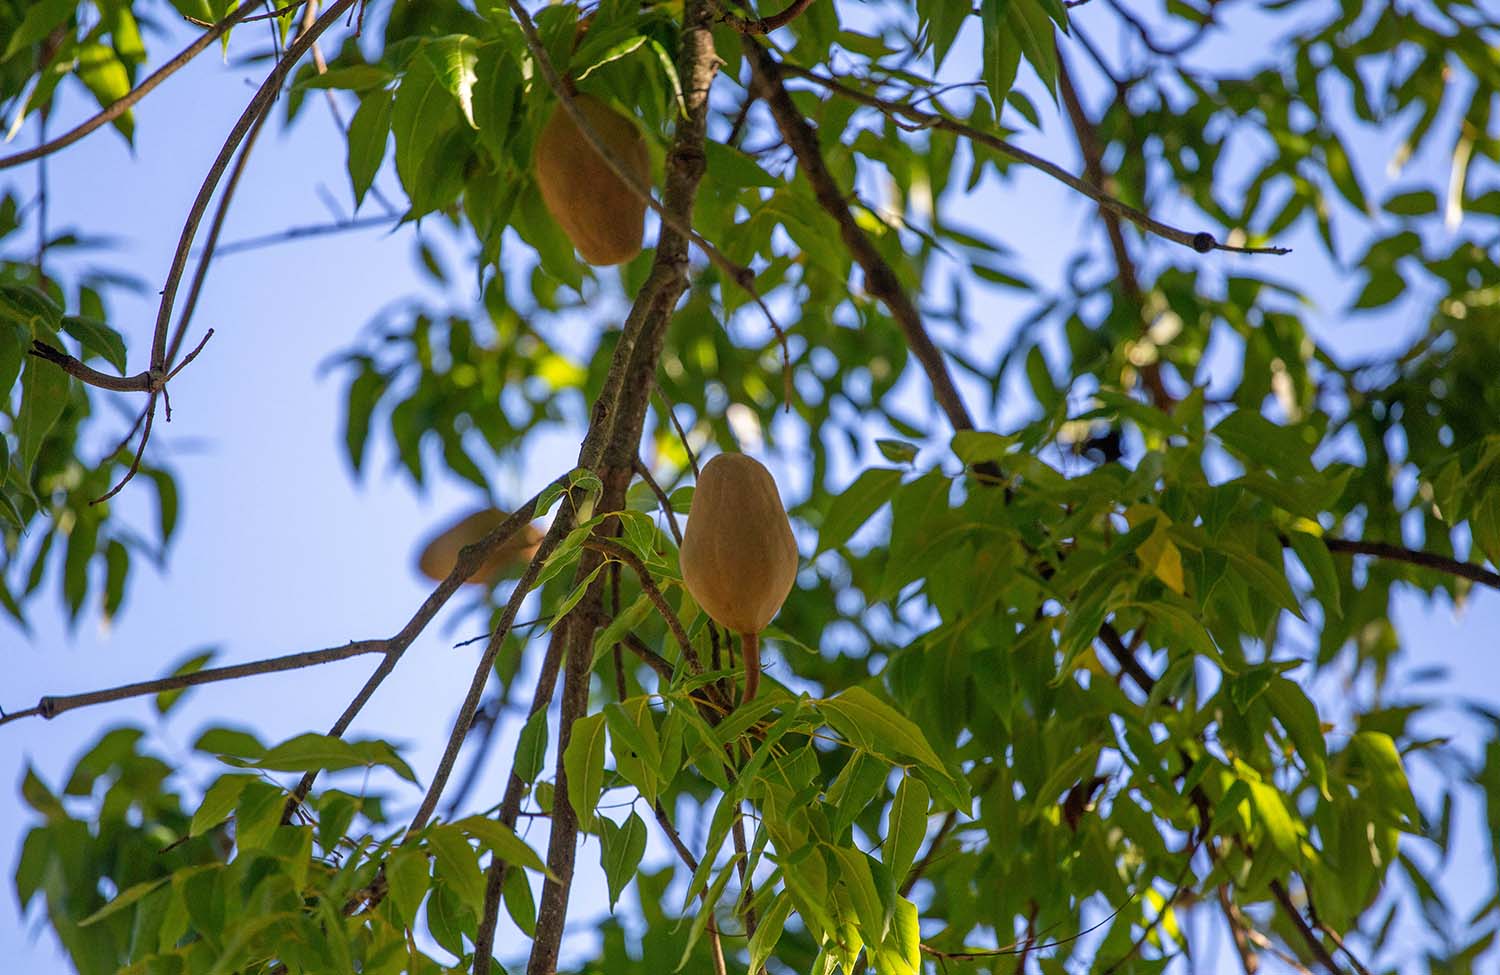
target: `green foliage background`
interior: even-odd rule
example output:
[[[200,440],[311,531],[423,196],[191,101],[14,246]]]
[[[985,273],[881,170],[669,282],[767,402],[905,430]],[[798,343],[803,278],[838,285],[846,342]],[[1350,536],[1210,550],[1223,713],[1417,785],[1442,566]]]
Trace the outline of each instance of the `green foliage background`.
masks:
[[[541,504],[579,521],[541,568],[541,627],[507,637],[493,678],[506,689],[598,582],[610,624],[584,641],[597,681],[565,747],[552,711],[529,720],[513,759],[530,817],[568,807],[597,842],[616,918],[600,923],[591,972],[708,970],[719,939],[731,967],[783,971],[1013,970],[1154,972],[1185,965],[1184,916],[1218,915],[1255,953],[1331,970],[1475,970],[1494,939],[1500,900],[1456,918],[1410,856],[1415,847],[1448,854],[1454,796],[1484,798],[1492,860],[1500,844],[1500,715],[1476,710],[1492,731],[1479,757],[1417,733],[1429,710],[1395,681],[1407,650],[1390,618],[1397,590],[1462,605],[1500,562],[1500,299],[1492,103],[1500,80],[1494,14],[1470,3],[1170,2],[1148,20],[1107,0],[815,2],[769,39],[852,222],[890,274],[873,282],[762,101],[746,101],[751,71],[738,34],[715,13],[719,59],[693,227],[753,278],[786,335],[787,356],[746,292],[698,254],[666,338],[642,449],[678,516],[690,511],[692,466],[665,403],[698,449],[736,449],[742,437],[807,473],[791,511],[806,561],[797,588],[766,638],[783,664],[754,704],[730,711],[734,675],[722,642],[683,591],[659,496],[639,479],[623,512],[599,510],[609,472],[580,470]],[[518,932],[539,932],[535,886],[549,860],[490,814],[405,829],[416,776],[393,746],[314,733],[276,744],[213,728],[193,744],[223,768],[205,793],[190,789],[136,728],[110,730],[67,776],[33,772],[20,789],[34,816],[14,882],[22,905],[40,900],[79,972],[470,971],[492,861],[509,862],[500,903]],[[541,205],[530,167],[537,131],[557,104],[508,5],[370,3],[361,34],[294,68],[277,108],[278,122],[312,110],[321,88],[349,111],[347,171],[356,201],[391,164],[406,194],[399,219],[443,222],[465,236],[473,260],[451,287],[483,298],[464,310],[407,303],[372,324],[341,359],[351,468],[361,474],[372,439],[388,439],[415,484],[445,469],[489,492],[488,472],[584,416],[607,385],[617,330],[580,366],[535,323],[621,310],[650,284],[652,250],[615,273],[583,266]],[[126,612],[131,566],[162,557],[184,484],[147,458],[126,490],[156,494],[158,523],[137,526],[98,499],[131,467],[131,442],[99,461],[90,436],[106,396],[29,351],[38,341],[124,376],[146,356],[111,323],[108,273],[59,281],[23,260],[6,262],[0,287],[0,510],[6,541],[0,603],[19,622],[50,588],[72,614]],[[1332,355],[1312,331],[1310,300],[1278,275],[1278,257],[1232,259],[1164,241],[1107,212],[1053,281],[1035,279],[1022,234],[964,204],[980,181],[1009,181],[1020,164],[972,133],[1016,139],[1056,126],[1076,135],[1090,180],[1121,201],[1233,246],[1271,246],[1295,232],[1363,282],[1349,319],[1403,300],[1426,322],[1407,350],[1355,364]],[[105,107],[141,81],[147,56],[139,24],[180,15],[211,23],[232,12],[220,2],[0,1],[0,92],[9,126],[47,109],[56,86],[81,84]],[[602,2],[537,10],[540,41],[580,90],[609,100],[647,135],[661,186],[686,103],[682,25],[703,3]],[[931,394],[889,290],[910,295],[968,392],[985,387],[973,430],[913,404]],[[1377,195],[1347,147],[1376,133],[1398,139],[1396,166],[1437,146],[1451,162],[1443,186],[1405,180]],[[592,535],[611,533],[654,579],[710,670],[697,675],[634,571],[587,562]],[[1210,70],[1190,57],[1197,40],[1253,15],[1275,22],[1277,43]],[[368,793],[322,787],[283,825],[290,774],[353,768],[389,773]],[[641,870],[660,808],[693,842],[691,864]],[[1021,297],[1029,311],[1002,347],[973,304],[989,288]],[[799,68],[951,122],[925,125],[820,85]],[[10,195],[0,205],[0,239],[15,239],[34,218]],[[616,650],[629,634],[673,666],[669,679]],[[1307,688],[1327,672],[1348,674],[1345,701],[1314,701]],[[1420,762],[1443,786],[1417,801],[1407,771]],[[953,78],[964,38],[979,51],[977,74]],[[275,18],[286,44],[302,14],[294,6]],[[1118,58],[1090,38],[1123,37]]]

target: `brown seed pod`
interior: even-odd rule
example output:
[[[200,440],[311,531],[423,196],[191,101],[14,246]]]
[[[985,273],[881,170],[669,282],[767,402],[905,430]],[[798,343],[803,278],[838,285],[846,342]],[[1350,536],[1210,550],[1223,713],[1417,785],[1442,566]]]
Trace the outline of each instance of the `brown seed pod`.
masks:
[[[681,548],[680,563],[685,588],[714,621],[743,636],[746,673],[744,701],[754,698],[759,682],[759,635],[780,609],[795,582],[799,557],[789,521],[770,471],[753,458],[740,454],[719,454],[704,467],[697,482]]]
[[[558,105],[540,133],[533,160],[543,203],[586,262],[599,266],[621,264],[641,253],[646,203],[614,172],[589,142],[566,110]],[[574,95],[573,102],[603,143],[645,184],[650,183],[650,166],[646,144],[635,123],[602,101],[587,94]]]
[[[486,507],[465,515],[428,540],[418,558],[418,568],[426,578],[441,582],[455,567],[460,550],[465,546],[481,539],[510,516],[507,512],[494,508]],[[535,525],[527,524],[498,547],[465,582],[492,587],[517,566],[530,560],[535,553],[544,533]]]

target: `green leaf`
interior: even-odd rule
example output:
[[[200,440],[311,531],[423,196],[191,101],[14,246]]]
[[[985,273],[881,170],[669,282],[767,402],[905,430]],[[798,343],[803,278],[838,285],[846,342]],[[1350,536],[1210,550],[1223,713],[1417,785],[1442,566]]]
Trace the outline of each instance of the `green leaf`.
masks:
[[[507,870],[504,881],[503,894],[507,911],[518,928],[529,938],[535,938],[537,911],[530,883],[524,871],[520,870]]]
[[[846,689],[837,696],[819,702],[820,709],[830,724],[855,746],[879,755],[901,754],[909,756],[932,769],[946,774],[943,764],[915,723],[893,707],[877,698],[862,687],[855,686]]]
[[[1305,438],[1302,429],[1275,424],[1255,410],[1239,409],[1228,415],[1213,428],[1214,435],[1220,439],[1230,451],[1251,464],[1273,471],[1312,476],[1316,472],[1311,461],[1311,454],[1316,445]]]
[[[1371,799],[1371,811],[1377,815],[1394,816],[1398,824],[1409,829],[1417,828],[1421,818],[1400,755],[1391,736],[1382,732],[1362,731],[1354,735],[1349,746],[1358,759],[1365,777],[1361,785],[1361,794]]]
[[[180,676],[198,672],[214,659],[218,652],[218,647],[208,647],[194,652],[171,671],[169,676]],[[178,702],[187,689],[185,688],[160,692],[153,701],[155,709],[159,715],[164,715]]]
[[[274,747],[252,762],[254,767],[276,771],[301,772],[325,770],[331,771],[364,766],[370,763],[349,743],[337,737],[315,733],[304,733]]]
[[[11,285],[0,285],[0,322],[8,322],[19,326],[26,330],[25,342],[33,338],[47,341],[55,345],[55,338],[48,334],[54,332],[62,325],[63,310],[45,293],[31,286]]]
[[[419,911],[430,885],[430,869],[427,854],[417,849],[402,847],[393,852],[385,862],[385,876],[390,889],[392,899],[404,923],[410,928],[417,924]]]
[[[589,829],[595,820],[594,809],[603,791],[606,736],[604,715],[600,713],[586,716],[575,721],[564,755],[564,766],[567,776],[567,797],[577,816],[581,828]]]
[[[897,897],[895,908],[885,940],[877,951],[877,971],[891,975],[918,975],[922,972],[919,914],[915,904],[903,897]]]
[[[130,73],[125,63],[111,47],[95,43],[84,43],[77,48],[75,75],[90,92],[101,109],[107,108],[129,93],[131,86]],[[128,140],[132,139],[134,128],[133,113],[127,110],[115,118],[113,123],[118,131]]]
[[[479,866],[477,852],[470,844],[461,824],[456,823],[436,826],[427,832],[424,843],[436,858],[435,876],[455,894],[463,905],[476,912],[482,907],[485,889],[484,875]]]
[[[1014,84],[1021,58],[1021,46],[1007,22],[1006,10],[1009,0],[981,0],[982,42],[982,76],[998,117]]]
[[[349,64],[339,67],[331,67],[325,72],[306,76],[291,86],[293,90],[302,89],[331,89],[357,91],[364,91],[387,84],[392,78],[391,72],[384,67],[374,64]]]
[[[207,791],[192,819],[189,829],[190,835],[201,836],[224,821],[235,808],[246,786],[255,780],[255,776],[239,773],[229,773],[219,777]]]
[[[874,468],[865,470],[846,490],[830,501],[819,530],[818,544],[815,554],[833,549],[842,545],[890,499],[901,482],[902,472],[896,469]]]
[[[911,465],[917,456],[920,448],[915,444],[895,439],[879,439],[875,441],[877,448],[886,459],[898,464]]]
[[[351,742],[351,746],[367,766],[383,766],[389,768],[406,781],[417,784],[415,773],[388,742],[376,739]]]
[[[0,396],[5,396],[7,401],[18,376],[32,340],[32,332],[29,325],[6,319],[0,314]],[[3,295],[0,295],[0,304],[3,304]]]
[[[1294,865],[1300,863],[1300,841],[1296,827],[1280,792],[1272,786],[1249,780],[1248,785],[1259,824],[1275,848]]]
[[[609,891],[609,905],[612,913],[620,895],[635,875],[645,851],[647,835],[646,825],[636,813],[631,812],[623,824],[618,826],[604,816],[599,818],[601,845],[600,855]]]
[[[541,708],[530,715],[520,735],[514,758],[513,773],[526,783],[533,783],[542,770],[548,746],[549,736],[547,709]]]
[[[81,343],[84,359],[94,355],[103,358],[123,376],[126,370],[126,351],[123,339],[118,332],[101,322],[76,316],[68,316],[62,319],[62,329]]]
[[[453,95],[439,78],[430,59],[420,54],[410,60],[392,105],[391,128],[396,140],[395,160],[398,174],[411,202],[412,217],[418,216],[452,203],[462,188],[462,161],[467,154],[466,139],[462,131],[465,117]]]
[[[737,853],[723,868],[703,897],[703,905],[695,916],[689,931],[682,957],[673,972],[681,972],[690,958],[694,947],[706,928],[708,920],[714,915],[716,906],[726,886],[734,874],[734,869],[740,857]]]
[[[56,364],[30,356],[26,361],[21,380],[21,404],[15,427],[19,442],[18,460],[23,478],[29,479],[31,471],[47,435],[60,417],[68,401],[70,390],[70,377]]]
[[[758,925],[749,942],[749,961],[746,975],[757,975],[773,952],[780,938],[793,906],[791,896],[785,889],[777,894],[770,907],[761,918]]]
[[[1315,594],[1323,605],[1326,616],[1335,620],[1342,616],[1341,596],[1342,590],[1340,578],[1329,550],[1320,538],[1301,531],[1289,531],[1287,536],[1296,555],[1311,578]]]
[[[481,816],[471,816],[455,821],[452,826],[477,839],[495,855],[510,864],[550,875],[541,857],[510,828],[497,820]]]
[[[143,881],[126,889],[98,910],[76,923],[81,928],[90,926],[139,901],[156,890],[171,879],[171,875],[164,875],[154,879]]]
[[[75,0],[32,0],[25,6],[26,12],[0,57],[0,61],[8,60],[19,51],[44,39],[56,28],[64,23],[78,6]]]
[[[473,90],[472,107],[479,140],[496,162],[502,165],[509,163],[525,164],[525,156],[516,156],[512,132],[522,80],[521,69],[502,44],[482,45],[478,50],[475,68],[476,82]]]
[[[1402,216],[1423,216],[1437,212],[1439,206],[1436,194],[1426,189],[1397,193],[1385,200],[1383,207],[1387,212]]]
[[[357,208],[361,204],[384,160],[391,131],[394,97],[392,92],[378,88],[365,95],[350,122],[347,140],[347,164]],[[355,380],[356,385],[369,376],[379,376],[372,372],[363,372]],[[351,458],[355,458],[355,451],[351,443]]]
[[[1356,309],[1367,309],[1385,306],[1400,297],[1406,291],[1406,283],[1399,273],[1391,269],[1372,270],[1369,280],[1352,307]]]
[[[1283,727],[1307,769],[1309,777],[1326,799],[1333,799],[1328,788],[1326,743],[1316,708],[1305,692],[1294,682],[1282,676],[1273,676],[1264,691],[1274,715]]]
[[[478,44],[475,38],[465,35],[448,35],[428,41],[423,47],[423,51],[434,72],[437,81],[454,97],[470,127],[477,128],[474,115],[473,94],[476,78],[475,67]]]
[[[905,879],[913,864],[927,832],[930,800],[929,790],[922,781],[909,775],[903,778],[892,802],[885,842],[882,848],[882,859],[890,873],[900,882]]]

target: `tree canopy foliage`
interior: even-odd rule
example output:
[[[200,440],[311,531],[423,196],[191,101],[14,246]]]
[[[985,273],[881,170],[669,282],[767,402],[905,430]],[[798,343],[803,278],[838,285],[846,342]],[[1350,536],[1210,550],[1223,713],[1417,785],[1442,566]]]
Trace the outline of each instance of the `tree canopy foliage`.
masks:
[[[448,226],[470,252],[445,305],[412,300],[367,326],[341,358],[349,466],[364,477],[371,440],[388,440],[413,484],[452,474],[492,492],[490,472],[557,430],[578,433],[578,462],[468,548],[398,634],[242,666],[200,658],[155,683],[6,705],[5,728],[122,696],[153,694],[164,713],[187,687],[369,654],[376,667],[335,723],[277,743],[226,726],[203,729],[192,747],[219,770],[199,791],[138,727],[108,729],[72,770],[34,769],[19,789],[33,816],[13,881],[22,906],[38,902],[80,973],[555,971],[565,936],[588,972],[1159,972],[1206,960],[1186,932],[1199,916],[1225,934],[1216,964],[1358,973],[1406,967],[1465,973],[1492,944],[1500,915],[1500,712],[1470,706],[1486,731],[1479,754],[1426,730],[1447,705],[1412,689],[1391,607],[1398,592],[1460,605],[1500,583],[1500,192],[1492,109],[1500,78],[1496,11],[1466,0],[1172,0],[1146,11],[1117,0],[797,0],[752,11],[735,0],[456,3],[0,0],[0,105],[12,135],[72,89],[96,99],[100,114],[0,159],[0,357],[0,605],[20,625],[54,592],[72,618],[127,612],[131,571],[165,556],[184,483],[151,450],[177,369],[217,369],[192,316],[235,185],[263,129],[330,106],[346,124],[348,185],[369,219]],[[186,61],[220,46],[264,71],[191,206],[153,327],[126,326],[110,314],[116,274],[54,275],[47,258],[84,238],[52,236],[21,178],[80,139],[137,138],[130,108]],[[796,587],[762,639],[768,664],[758,695],[741,705],[738,642],[703,616],[683,587],[676,557],[700,454],[756,451],[778,472],[801,552]],[[646,141],[652,199],[644,252],[616,270],[585,265],[539,195],[534,155],[543,124],[587,95],[626,118]],[[481,562],[507,545],[515,559],[494,593],[468,699],[433,705],[456,714],[441,765],[416,772],[387,741],[345,736],[360,709]],[[1367,359],[1341,354],[1288,262],[1325,266],[1357,282],[1346,321],[1400,312],[1403,342]],[[1420,864],[1448,856],[1463,796],[1485,809],[1490,901],[1472,917],[1455,912]],[[1049,269],[1032,252],[1052,228],[1017,225],[989,202],[1054,179],[1091,208],[1087,232]],[[513,755],[497,755],[470,728],[514,683],[532,703]],[[567,914],[580,849],[597,854],[613,915],[593,926]],[[505,760],[506,794],[451,812],[455,766]],[[581,360],[548,340],[549,320],[594,321],[598,347]],[[110,498],[154,492],[159,521],[135,525]],[[1028,148],[1060,135],[1077,151],[1053,161]],[[545,824],[545,849],[517,836],[522,816]],[[405,199],[386,199],[376,178],[392,166]],[[124,439],[111,399],[139,417]],[[1440,786],[1414,796],[1414,767]],[[524,604],[546,625],[517,626]]]

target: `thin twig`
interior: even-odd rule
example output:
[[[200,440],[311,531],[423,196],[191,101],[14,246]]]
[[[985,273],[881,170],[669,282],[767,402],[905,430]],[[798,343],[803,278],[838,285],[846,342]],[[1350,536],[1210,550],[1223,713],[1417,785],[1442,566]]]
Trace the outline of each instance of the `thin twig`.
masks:
[[[957,810],[950,810],[945,816],[922,857],[914,866],[900,887],[899,894],[904,897],[908,897],[916,884],[931,866],[943,843],[956,824],[957,820]]]
[[[691,445],[686,431],[681,424],[675,413],[675,405],[660,384],[653,377],[653,387],[655,391],[662,399],[666,407],[665,411],[688,457],[690,466],[696,479],[700,472],[696,456]]]
[[[661,509],[665,516],[672,535],[677,544],[681,546],[683,537],[668,495],[656,481],[644,461],[637,457],[635,464],[636,471],[656,496]]]
[[[0,719],[0,725],[26,717],[39,716],[50,720],[65,712],[84,707],[177,690],[199,685],[316,666],[360,655],[388,652],[388,640],[363,640],[328,649],[304,652],[253,662],[203,670],[78,694],[42,697],[36,706],[24,710],[5,713]]]
[[[1252,930],[1250,925],[1239,908],[1233,901],[1226,885],[1221,884],[1217,889],[1218,900],[1239,956],[1244,975],[1257,975],[1260,964],[1259,958],[1254,952],[1250,945]]]
[[[1083,107],[1072,82],[1066,59],[1058,50],[1058,86],[1084,161],[1084,178],[1102,192],[1109,192],[1112,188],[1104,169],[1103,152],[1095,125]],[[1126,242],[1119,213],[1101,205],[1099,209],[1116,265],[1120,292],[1133,307],[1142,332],[1147,330],[1146,306],[1137,269]],[[1151,402],[1159,409],[1169,413],[1175,404],[1175,399],[1163,382],[1159,360],[1154,360],[1140,367],[1140,375]]]
[[[1277,247],[1245,247],[1221,243],[1209,232],[1191,233],[1158,221],[1139,210],[1103,192],[1051,162],[994,135],[942,114],[933,113],[871,95],[811,70],[788,62],[780,64],[787,71],[846,97],[877,109],[890,116],[904,118],[919,127],[941,129],[982,144],[1015,160],[1043,172],[1135,224],[1144,231],[1204,253],[1216,250],[1250,254],[1287,254],[1291,248]]]
[[[121,491],[138,473],[154,422],[156,392],[151,392],[148,396],[144,409],[145,419],[140,441],[125,475],[113,486],[102,495],[89,501],[91,505],[101,504],[109,500]]]
[[[216,40],[237,24],[246,19],[260,6],[260,0],[246,0],[242,4],[215,24],[165,64],[124,95],[84,122],[60,136],[33,148],[0,159],[0,169],[11,168],[51,154],[76,142],[98,129],[120,117],[162,82],[182,68]],[[293,8],[306,0],[298,0],[289,6]]]
[[[622,638],[623,644],[627,647],[653,670],[661,680],[663,688],[669,685],[674,675],[674,669],[671,663],[644,643],[639,636],[632,632],[627,632]]]
[[[225,257],[230,255],[277,245],[287,242],[381,227],[387,227],[393,230],[399,229],[396,219],[388,215],[350,219],[332,223],[301,225],[277,232],[244,239],[227,243],[217,249],[218,256]]]
[[[249,157],[266,122],[270,117],[270,112],[263,112],[257,118],[248,133],[223,190],[186,296],[176,329],[169,343],[165,361],[168,365],[175,360],[197,305],[232,200],[241,178],[247,167]],[[313,15],[317,9],[310,3],[305,10]]]

